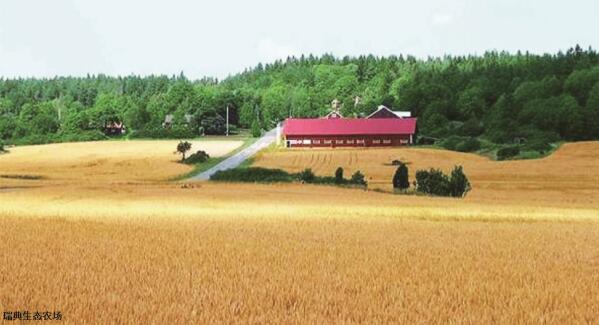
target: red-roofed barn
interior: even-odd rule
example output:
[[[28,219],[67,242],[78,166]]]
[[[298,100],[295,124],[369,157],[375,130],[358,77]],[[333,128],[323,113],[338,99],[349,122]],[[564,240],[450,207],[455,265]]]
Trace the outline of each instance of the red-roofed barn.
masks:
[[[287,147],[364,147],[397,146],[412,144],[416,128],[416,118],[370,118],[366,119],[358,118],[338,118],[304,119],[289,118],[283,124],[283,135]]]

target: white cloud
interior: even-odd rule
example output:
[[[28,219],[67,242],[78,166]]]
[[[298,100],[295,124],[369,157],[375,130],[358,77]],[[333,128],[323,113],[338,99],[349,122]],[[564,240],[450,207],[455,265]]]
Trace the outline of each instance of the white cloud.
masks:
[[[454,18],[453,14],[449,13],[434,13],[432,17],[432,23],[435,25],[445,25],[449,24],[453,22]]]

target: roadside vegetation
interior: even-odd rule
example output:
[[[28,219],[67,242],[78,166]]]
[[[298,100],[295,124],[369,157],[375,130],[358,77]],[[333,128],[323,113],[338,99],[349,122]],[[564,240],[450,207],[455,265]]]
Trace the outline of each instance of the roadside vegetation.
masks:
[[[224,160],[239,152],[254,143],[257,139],[246,133],[244,133],[229,138],[234,139],[239,141],[243,141],[241,145],[227,153],[223,155],[212,157],[209,153],[202,149],[200,149],[193,154],[182,161],[180,163],[193,166],[192,170],[172,178],[173,181],[179,181],[187,179],[211,168],[215,166]],[[244,161],[240,167],[247,166],[252,161],[252,157],[248,160]],[[218,141],[226,141],[224,137],[218,137],[214,142],[218,143]],[[197,148],[203,148],[200,144]],[[192,146],[191,150],[196,148]],[[174,151],[178,153],[180,151]]]
[[[258,167],[239,167],[237,168],[220,171],[211,176],[210,180],[224,182],[238,182],[261,183],[277,183],[281,182],[286,183],[296,182],[310,184],[321,184],[342,186],[367,187],[367,182],[364,175],[360,171],[356,171],[349,179],[343,178],[343,170],[340,166],[336,171],[334,176],[318,176],[309,168],[297,173],[290,173],[280,169],[273,169]]]

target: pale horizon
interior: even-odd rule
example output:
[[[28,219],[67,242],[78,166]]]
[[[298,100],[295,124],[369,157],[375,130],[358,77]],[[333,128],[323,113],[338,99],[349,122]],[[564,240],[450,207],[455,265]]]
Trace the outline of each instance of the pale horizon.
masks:
[[[312,0],[302,2],[265,0],[249,3],[234,1],[200,4],[189,1],[130,1],[123,3],[113,0],[98,2],[72,0],[44,1],[26,0],[22,1],[5,1],[0,4],[0,78],[74,76],[105,74],[110,76],[145,75],[178,75],[181,71],[190,79],[209,77],[222,79],[262,63],[269,63],[292,56],[332,54],[337,57],[368,55],[382,56],[401,55],[419,58],[468,55],[481,55],[489,51],[515,53],[519,51],[539,54],[564,52],[578,43],[583,49],[599,47],[599,36],[594,31],[599,29],[599,4],[589,0],[579,0],[566,3],[555,1],[477,1],[460,0],[449,3],[439,0],[417,2],[377,0],[368,2],[335,0],[322,3]]]

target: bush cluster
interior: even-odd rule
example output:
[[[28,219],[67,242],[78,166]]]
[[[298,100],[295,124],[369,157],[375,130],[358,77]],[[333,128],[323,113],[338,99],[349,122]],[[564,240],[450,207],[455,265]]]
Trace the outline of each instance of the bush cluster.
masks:
[[[473,137],[450,136],[441,142],[441,146],[446,149],[455,151],[464,152],[473,152],[479,150],[481,146],[480,142],[477,138]]]
[[[197,152],[192,154],[183,161],[186,164],[195,164],[202,163],[208,160],[210,157],[205,151],[201,150],[197,151]]]
[[[308,168],[297,174],[298,179],[303,183],[314,183],[316,179],[316,177],[315,175],[310,168]]]
[[[431,195],[439,196],[458,197],[464,197],[471,188],[471,186],[461,166],[455,166],[450,176],[446,175],[440,169],[420,170],[416,172],[416,190],[419,192]]]
[[[509,147],[505,147],[498,150],[496,154],[497,156],[497,160],[505,160],[513,157],[518,155],[520,152],[520,148],[517,146],[513,146]]]
[[[363,174],[358,170],[352,175],[350,180],[350,184],[365,186],[367,186],[367,182],[365,178],[365,175]]]
[[[308,168],[298,173],[291,173],[278,169],[272,169],[256,167],[249,167],[247,168],[239,168],[216,172],[211,178],[211,180],[219,181],[238,182],[255,182],[262,183],[285,182],[292,182],[297,181],[310,184],[324,184],[351,185],[366,186],[367,182],[364,175],[359,171],[355,172],[350,179],[343,178],[343,168],[338,168],[334,176],[316,176],[310,168]]]
[[[263,183],[286,182],[291,182],[298,178],[294,175],[280,169],[272,169],[257,167],[249,167],[247,168],[239,168],[221,171],[219,171],[212,175],[210,179],[215,181],[234,182],[248,182]]]
[[[254,138],[260,137],[262,132],[259,122],[255,120],[251,125],[251,129],[252,137],[256,137]]]

